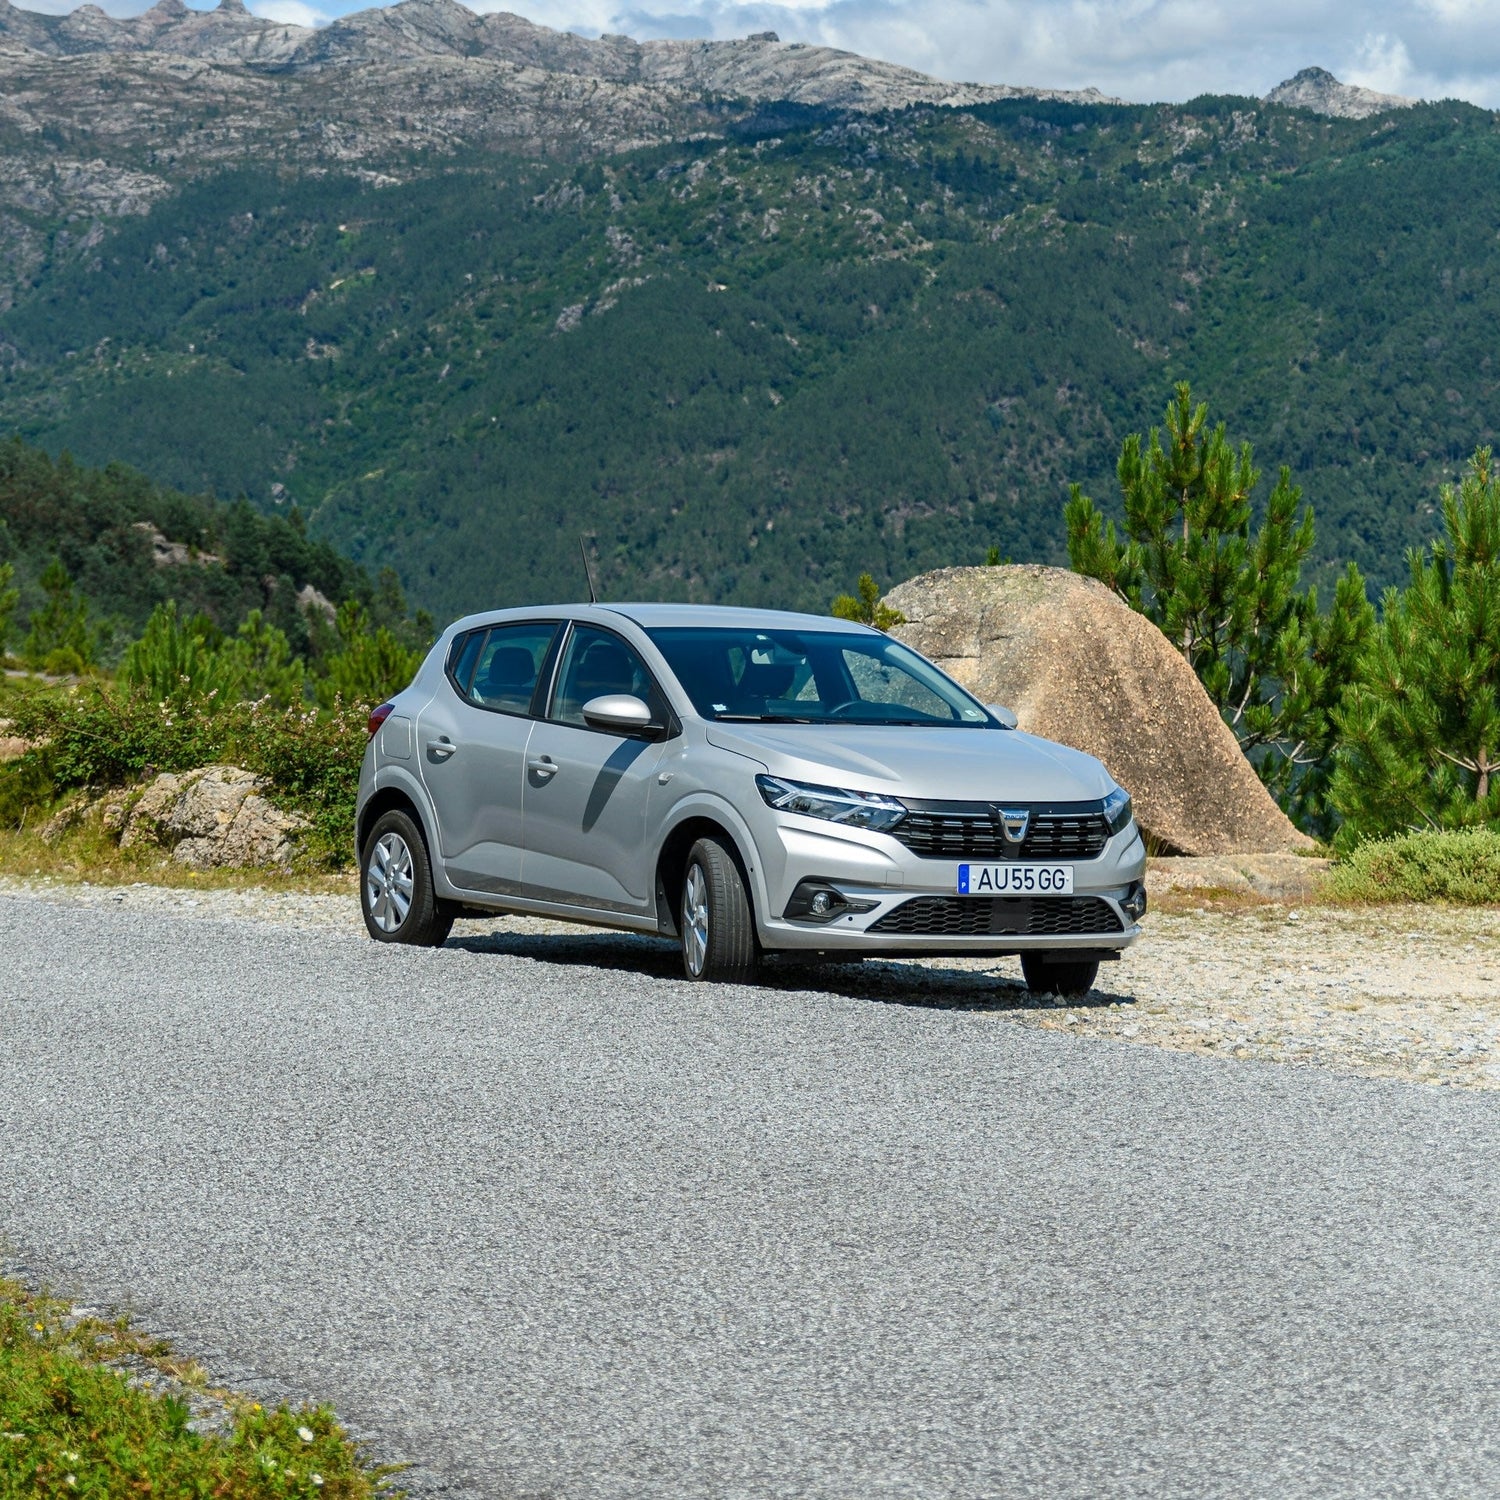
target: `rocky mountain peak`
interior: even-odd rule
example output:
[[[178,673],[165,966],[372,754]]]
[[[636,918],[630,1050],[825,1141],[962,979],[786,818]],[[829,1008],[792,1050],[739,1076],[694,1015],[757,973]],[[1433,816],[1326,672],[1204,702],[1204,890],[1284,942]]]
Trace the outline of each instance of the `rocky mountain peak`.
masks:
[[[1265,102],[1309,110],[1322,115],[1346,118],[1364,118],[1394,109],[1411,107],[1421,101],[1405,97],[1386,94],[1340,81],[1335,75],[1320,67],[1307,67],[1280,84],[1265,96]]]

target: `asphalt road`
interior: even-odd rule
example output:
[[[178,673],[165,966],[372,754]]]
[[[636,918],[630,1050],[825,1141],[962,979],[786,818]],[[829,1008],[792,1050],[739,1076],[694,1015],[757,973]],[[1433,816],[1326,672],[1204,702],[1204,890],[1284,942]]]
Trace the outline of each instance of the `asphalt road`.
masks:
[[[386,1454],[418,1459],[425,1489],[501,1497],[730,1497],[1493,1496],[1500,1488],[1500,1098],[1160,1052],[1010,1025],[982,978],[947,985],[939,1005],[863,997],[859,971],[814,971],[766,990],[690,987],[645,946],[606,938],[485,939],[435,952],[392,949],[341,935],[0,900],[0,1214],[13,1258],[85,1299],[120,1301],[256,1389],[327,1397]],[[637,954],[651,973],[609,967]]]

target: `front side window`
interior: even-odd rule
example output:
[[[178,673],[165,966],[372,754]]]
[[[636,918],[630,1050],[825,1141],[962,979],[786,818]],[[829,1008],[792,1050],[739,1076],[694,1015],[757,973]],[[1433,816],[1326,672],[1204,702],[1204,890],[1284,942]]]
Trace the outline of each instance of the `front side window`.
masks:
[[[592,698],[625,693],[645,701],[658,721],[665,717],[665,708],[649,672],[635,651],[613,634],[586,624],[575,627],[562,654],[551,717],[558,722],[587,728],[582,709]]]
[[[701,717],[723,721],[994,727],[985,708],[917,654],[886,636],[812,630],[670,627],[649,632]]]
[[[542,667],[558,628],[554,622],[537,622],[498,626],[475,632],[459,651],[454,670],[454,681],[460,692],[475,706],[505,713],[528,714]]]

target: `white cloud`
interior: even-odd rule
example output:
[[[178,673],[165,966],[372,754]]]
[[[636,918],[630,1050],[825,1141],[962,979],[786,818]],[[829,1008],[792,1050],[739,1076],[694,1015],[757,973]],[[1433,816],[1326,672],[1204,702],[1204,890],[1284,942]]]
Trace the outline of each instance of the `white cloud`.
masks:
[[[330,14],[306,4],[301,0],[255,0],[251,3],[247,0],[247,7],[254,15],[277,22],[310,28],[325,25],[332,18]]]
[[[1414,76],[1412,61],[1406,45],[1400,38],[1379,34],[1366,36],[1356,51],[1354,65],[1348,69],[1345,81],[1389,94],[1404,94],[1411,88]]]

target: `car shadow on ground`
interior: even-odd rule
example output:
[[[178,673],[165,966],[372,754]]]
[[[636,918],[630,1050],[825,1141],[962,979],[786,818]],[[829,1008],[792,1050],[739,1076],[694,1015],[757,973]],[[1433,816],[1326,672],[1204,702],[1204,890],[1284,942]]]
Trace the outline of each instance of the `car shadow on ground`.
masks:
[[[1060,1008],[1089,1009],[1134,1003],[1133,997],[1112,992],[1107,984],[1073,1000],[1034,995],[1026,989],[1014,960],[982,964],[947,963],[942,959],[841,961],[792,959],[780,954],[763,962],[758,983],[761,988],[783,991],[808,991],[877,1002],[926,1008],[973,1011],[1022,1011]],[[460,927],[447,944],[474,953],[518,957],[558,966],[626,970],[666,981],[684,978],[678,945],[653,937],[588,930],[535,932],[517,931],[465,932]]]

